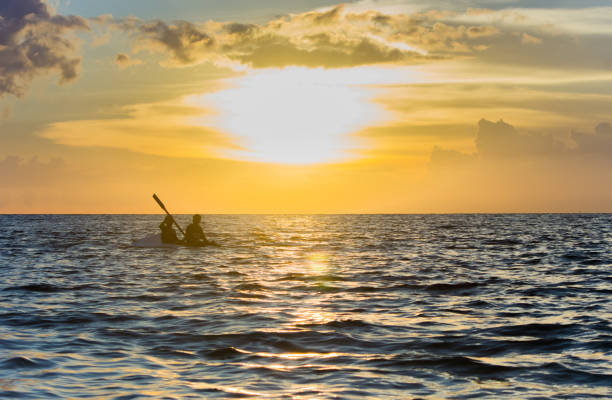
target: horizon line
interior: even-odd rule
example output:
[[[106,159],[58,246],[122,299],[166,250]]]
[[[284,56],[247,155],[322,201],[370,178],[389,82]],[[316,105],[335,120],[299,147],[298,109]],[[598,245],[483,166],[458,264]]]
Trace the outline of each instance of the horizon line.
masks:
[[[323,212],[300,212],[290,213],[286,212],[278,213],[270,213],[272,212],[263,213],[172,213],[172,215],[192,215],[196,214],[205,215],[541,215],[545,214],[552,215],[575,215],[579,214],[584,215],[612,214],[612,211],[565,211],[557,212],[535,211],[514,211],[512,212],[358,212],[335,213]],[[88,213],[85,212],[81,213],[77,212],[73,213],[47,213],[43,212],[39,213],[8,213],[0,212],[0,216],[29,216],[56,215],[60,216],[77,215],[148,215],[165,215],[165,213]]]

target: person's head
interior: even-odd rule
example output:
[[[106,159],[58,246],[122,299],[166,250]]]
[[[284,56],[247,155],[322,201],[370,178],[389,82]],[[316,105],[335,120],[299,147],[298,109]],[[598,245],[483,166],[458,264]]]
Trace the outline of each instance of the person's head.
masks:
[[[192,220],[194,224],[199,224],[201,221],[201,216],[198,214],[197,214],[193,216]]]
[[[172,217],[169,215],[167,215],[164,220],[163,223],[166,224],[171,225],[172,223]]]

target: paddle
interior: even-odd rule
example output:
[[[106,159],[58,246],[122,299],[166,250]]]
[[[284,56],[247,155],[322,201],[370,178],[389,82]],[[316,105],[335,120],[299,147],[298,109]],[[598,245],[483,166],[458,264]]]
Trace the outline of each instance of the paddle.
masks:
[[[185,236],[185,232],[182,229],[174,219],[174,218],[168,211],[162,202],[157,196],[156,194],[152,194],[154,199],[158,204],[165,212],[168,216],[170,216],[173,222],[177,227],[181,233]]]

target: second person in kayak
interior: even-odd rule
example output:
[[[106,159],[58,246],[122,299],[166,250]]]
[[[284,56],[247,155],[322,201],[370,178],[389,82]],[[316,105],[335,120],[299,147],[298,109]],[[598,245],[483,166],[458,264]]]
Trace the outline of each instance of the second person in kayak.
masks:
[[[184,240],[186,245],[194,246],[198,246],[205,245],[210,243],[205,236],[202,228],[200,225],[201,219],[200,215],[197,214],[193,216],[191,224],[187,226]]]

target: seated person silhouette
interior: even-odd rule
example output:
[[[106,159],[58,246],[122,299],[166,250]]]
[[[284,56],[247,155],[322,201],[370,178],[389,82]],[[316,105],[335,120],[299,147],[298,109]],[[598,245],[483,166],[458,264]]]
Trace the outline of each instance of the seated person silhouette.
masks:
[[[205,245],[210,243],[206,238],[203,231],[202,227],[200,225],[201,219],[200,215],[197,214],[193,216],[191,224],[187,226],[185,236],[185,244],[192,246],[198,246]]]
[[[159,226],[161,233],[161,239],[162,243],[174,244],[178,244],[182,243],[178,238],[176,233],[173,227],[174,219],[168,214],[163,221]]]

